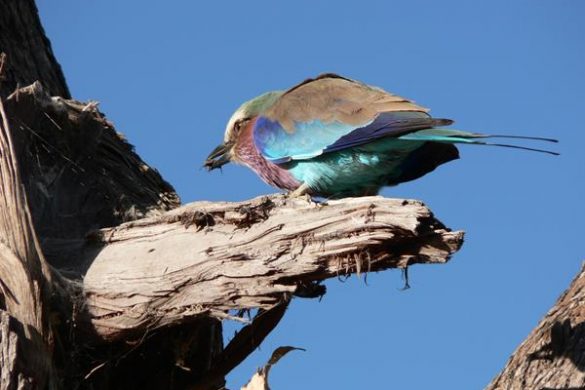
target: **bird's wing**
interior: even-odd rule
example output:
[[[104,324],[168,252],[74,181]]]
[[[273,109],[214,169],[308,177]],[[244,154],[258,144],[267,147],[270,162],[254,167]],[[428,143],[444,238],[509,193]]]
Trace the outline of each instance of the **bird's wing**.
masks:
[[[284,93],[273,105],[257,118],[254,129],[254,139],[257,147],[264,157],[276,163],[311,158],[327,152],[344,149],[366,143],[378,138],[392,136],[397,137],[418,130],[448,124],[452,121],[432,118],[427,114],[427,110],[406,99],[389,93],[378,88],[332,74],[326,74],[313,79],[307,80]]]

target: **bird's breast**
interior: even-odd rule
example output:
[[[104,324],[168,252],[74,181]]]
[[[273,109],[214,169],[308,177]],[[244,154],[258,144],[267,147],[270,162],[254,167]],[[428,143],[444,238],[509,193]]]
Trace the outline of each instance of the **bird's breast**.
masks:
[[[290,172],[276,164],[266,160],[260,153],[257,148],[254,141],[254,129],[257,119],[255,117],[240,133],[234,150],[235,152],[236,161],[241,163],[247,166],[255,172],[268,184],[286,190],[293,190],[299,187],[300,182],[294,179]]]

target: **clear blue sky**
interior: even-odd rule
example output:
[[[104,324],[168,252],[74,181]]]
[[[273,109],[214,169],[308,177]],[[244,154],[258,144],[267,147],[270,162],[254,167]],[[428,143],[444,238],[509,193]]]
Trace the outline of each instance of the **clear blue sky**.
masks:
[[[271,372],[273,389],[329,389],[384,388],[405,389],[480,389],[488,383],[569,283],[585,258],[583,231],[585,188],[585,2],[577,0],[473,1],[231,1],[89,1],[39,0],[41,17],[74,96],[81,100],[93,99],[135,146],[140,155],[176,187],[184,202],[199,200],[242,200],[274,191],[243,167],[230,166],[210,174],[200,169],[203,159],[220,140],[227,120],[238,104],[267,90],[284,88],[322,72],[338,72],[413,99],[432,110],[434,115],[456,119],[458,128],[472,131],[556,137],[561,157],[498,148],[460,147],[462,158],[417,181],[384,191],[384,196],[422,199],[450,228],[467,230],[465,246],[447,266],[414,266],[410,273],[412,289],[401,293],[402,282],[398,270],[368,276],[368,287],[362,280],[328,281],[329,292],[322,301],[295,299],[282,324],[251,357],[228,377],[229,388],[240,387],[280,344],[307,348],[307,352],[292,352]]]

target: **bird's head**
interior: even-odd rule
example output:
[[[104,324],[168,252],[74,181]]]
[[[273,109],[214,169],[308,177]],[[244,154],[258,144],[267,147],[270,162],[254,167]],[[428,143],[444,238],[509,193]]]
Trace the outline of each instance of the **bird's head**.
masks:
[[[204,163],[204,167],[209,171],[220,167],[236,158],[235,152],[241,132],[256,117],[269,107],[282,95],[282,91],[272,91],[264,94],[242,104],[234,113],[229,120],[225,130],[224,139],[223,143],[214,149],[209,155]]]

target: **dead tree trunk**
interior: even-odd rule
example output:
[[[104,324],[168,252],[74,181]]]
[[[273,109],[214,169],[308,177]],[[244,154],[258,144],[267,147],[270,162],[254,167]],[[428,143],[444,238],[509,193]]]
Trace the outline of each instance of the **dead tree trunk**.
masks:
[[[53,292],[53,275],[42,254],[32,222],[24,189],[21,184],[19,169],[14,155],[15,151],[4,107],[0,100],[0,154],[0,252],[0,323],[2,338],[2,363],[6,362],[7,368],[2,367],[1,383],[6,383],[8,388],[19,388],[29,386],[54,387],[51,372],[53,368],[51,353],[53,346],[53,335],[50,319],[49,299]],[[3,57],[0,57],[0,69],[3,64]]]
[[[349,199],[318,206],[306,201],[271,196],[240,203],[195,203],[178,208],[180,202],[172,187],[139,158],[93,103],[82,103],[68,99],[68,89],[43,32],[33,1],[0,1],[0,52],[9,53],[0,72],[4,79],[0,85],[0,315],[0,385],[1,389],[34,388],[216,389],[222,386],[226,374],[246,357],[280,321],[292,296],[317,297],[325,292],[319,281],[341,274],[365,272],[420,263],[442,263],[462,245],[463,233],[448,231],[421,202],[371,198]],[[230,309],[260,309],[255,318],[224,348],[222,343],[221,319],[237,316]]]
[[[0,52],[5,52],[9,59],[4,70],[2,83],[0,87],[0,97],[4,98],[14,91],[19,86],[26,86],[40,80],[50,95],[71,98],[61,68],[54,57],[50,43],[46,37],[42,26],[39,20],[38,11],[33,0],[0,0]]]
[[[557,390],[576,390],[585,388],[585,265],[568,288],[561,296],[547,314],[514,353],[509,360],[500,374],[488,385],[487,390]]]

